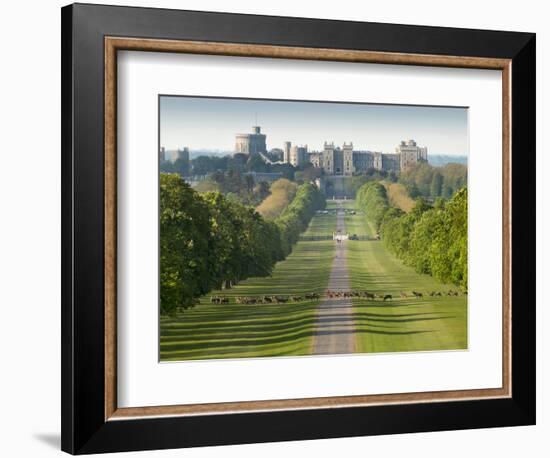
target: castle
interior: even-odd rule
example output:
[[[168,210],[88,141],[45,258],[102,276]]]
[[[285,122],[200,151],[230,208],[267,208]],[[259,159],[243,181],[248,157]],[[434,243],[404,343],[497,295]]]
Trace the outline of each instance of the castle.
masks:
[[[297,167],[308,162],[323,170],[326,175],[337,176],[350,176],[371,169],[388,172],[392,171],[396,173],[409,168],[420,162],[427,162],[427,147],[419,147],[414,140],[400,141],[393,154],[378,152],[354,150],[353,143],[345,143],[341,146],[335,146],[333,142],[325,142],[322,151],[308,151],[308,145],[292,145],[290,141],[284,142],[282,160],[277,163],[287,163]],[[236,138],[235,153],[259,154],[267,161],[274,163],[266,158],[266,135],[261,133],[261,126],[254,126],[251,134],[237,134]]]
[[[266,135],[261,133],[261,126],[253,126],[253,132],[248,134],[236,134],[235,151],[237,153],[251,154],[260,153],[266,153]]]

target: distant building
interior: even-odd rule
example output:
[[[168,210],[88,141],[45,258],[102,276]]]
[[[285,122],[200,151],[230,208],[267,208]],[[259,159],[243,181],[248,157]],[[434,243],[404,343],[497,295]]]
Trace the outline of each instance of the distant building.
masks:
[[[257,153],[261,154],[265,161],[271,164],[283,162],[297,167],[309,162],[314,166],[323,170],[326,175],[332,175],[351,176],[358,173],[362,173],[370,169],[398,173],[415,165],[419,162],[427,161],[428,154],[427,147],[419,147],[414,140],[403,141],[397,146],[394,154],[371,151],[362,151],[354,150],[352,141],[341,146],[335,146],[334,142],[324,142],[323,151],[308,151],[307,145],[300,146],[294,145],[289,141],[285,141],[282,149],[274,148],[267,155],[266,135],[261,133],[261,126],[254,126],[252,133],[236,135],[235,150],[234,158]]]
[[[411,139],[407,141],[401,141],[400,145],[396,147],[396,154],[400,155],[400,169],[405,170],[415,165],[420,161],[427,161],[427,147],[419,147],[415,141]]]
[[[399,154],[381,154],[382,164],[381,170],[383,170],[388,172],[393,171],[397,173],[401,172],[401,159]]]
[[[243,134],[237,134],[235,142],[235,152],[238,153],[249,154],[262,153],[266,153],[267,150],[266,145],[266,135],[261,133],[261,126],[253,126],[253,133]]]
[[[427,161],[427,147],[418,147],[412,139],[407,142],[403,142],[398,146],[395,154],[386,154],[379,152],[353,150],[353,143],[345,143],[340,147],[335,146],[334,143],[325,142],[324,147],[322,152],[311,152],[307,154],[307,159],[316,167],[320,168],[328,175],[336,175],[351,176],[354,174],[364,172],[370,169],[389,172],[393,171],[397,173],[422,161]]]
[[[177,150],[166,150],[164,146],[160,148],[159,157],[161,162],[169,161],[173,163],[174,162],[179,159],[189,163],[190,157],[189,147],[178,148]]]
[[[283,158],[283,162],[286,163],[290,163],[290,157],[291,143],[290,141],[286,141],[285,143],[284,141],[284,145],[283,152],[284,150]]]
[[[174,161],[179,159],[184,161],[188,163],[190,159],[189,147],[185,147],[181,149],[178,148],[178,149],[174,158]]]
[[[351,143],[348,144],[344,143],[342,148],[343,156],[343,165],[342,169],[343,171],[343,175],[349,176],[353,175],[354,170],[355,170],[353,162],[353,144]]]
[[[375,165],[375,155],[381,155],[381,153],[373,153],[365,151],[353,151],[353,162],[354,170],[360,171],[364,171],[372,168],[376,168]],[[380,163],[380,170],[381,168],[381,161]]]
[[[303,146],[295,146],[297,145],[291,147],[290,152],[289,159],[289,163],[296,167],[302,165],[308,161],[308,154],[307,145]]]

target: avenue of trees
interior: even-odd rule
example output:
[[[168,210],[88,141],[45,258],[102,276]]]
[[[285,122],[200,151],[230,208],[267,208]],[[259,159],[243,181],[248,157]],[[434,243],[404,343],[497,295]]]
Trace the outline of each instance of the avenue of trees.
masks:
[[[294,198],[275,220],[266,220],[251,207],[230,200],[218,192],[197,193],[177,174],[160,173],[160,268],[161,314],[168,315],[195,305],[199,297],[214,289],[227,288],[249,277],[270,275],[276,262],[282,260],[289,254],[299,235],[305,229],[317,209],[324,208],[325,201],[320,191],[309,183],[298,187]]]
[[[369,182],[359,190],[357,198],[359,204],[379,233],[384,244],[388,250],[419,273],[430,274],[442,282],[457,284],[467,291],[467,244],[467,187],[460,188],[449,200],[438,198],[433,206],[428,205],[424,199],[418,198],[414,207],[408,214],[389,205],[384,186],[377,182]]]
[[[292,250],[292,248],[297,242],[300,234],[306,230],[312,217],[314,216],[316,211],[325,208],[326,202],[324,195],[316,186],[310,183],[306,183],[299,186],[295,196],[291,203],[286,207],[278,218],[274,221],[279,230],[280,234],[281,249],[285,258]]]

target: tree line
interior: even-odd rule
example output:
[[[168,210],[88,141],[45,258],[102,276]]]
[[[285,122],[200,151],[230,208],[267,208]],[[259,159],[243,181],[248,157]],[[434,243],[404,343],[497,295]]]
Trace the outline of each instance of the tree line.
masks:
[[[273,173],[277,172],[281,173],[283,177],[293,180],[295,169],[291,164],[268,164],[263,160],[259,154],[250,154],[236,153],[232,155],[221,156],[209,156],[205,155],[196,157],[190,161],[191,169],[189,173],[195,176],[204,176],[212,174],[219,171],[223,172],[233,170],[256,172],[266,172]]]
[[[445,283],[453,283],[467,290],[468,276],[467,256],[468,252],[467,228],[467,187],[460,188],[449,200],[438,198],[432,207],[422,198],[417,199],[414,208],[408,213],[389,205],[385,187],[380,182],[371,182],[364,185],[359,191],[357,197],[358,203],[378,232],[386,248],[397,257],[420,273],[428,274]]]
[[[214,289],[229,287],[249,277],[270,275],[275,264],[289,254],[300,233],[305,229],[317,209],[324,208],[324,198],[318,189],[309,183],[299,187],[293,200],[277,219],[268,222],[251,207],[227,199],[219,192],[197,193],[179,175],[160,173],[160,291],[161,313],[166,315],[194,306],[199,297]]]
[[[217,171],[208,176],[208,178],[199,182],[194,188],[199,192],[218,191],[231,201],[237,201],[245,205],[255,206],[261,203],[264,199],[270,195],[269,183],[262,181],[256,182],[253,176],[236,169],[231,169],[227,171]]]
[[[401,172],[399,176],[399,182],[403,184],[412,198],[420,197],[433,198],[442,197],[448,200],[457,191],[467,185],[467,169],[466,165],[457,163],[449,163],[441,167],[435,167],[425,162],[420,162],[414,166]]]

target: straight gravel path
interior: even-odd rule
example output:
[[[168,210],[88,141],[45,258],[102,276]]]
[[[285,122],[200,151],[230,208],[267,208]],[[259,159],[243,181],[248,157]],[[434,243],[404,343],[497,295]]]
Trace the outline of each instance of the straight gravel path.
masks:
[[[348,298],[332,298],[324,297],[318,308],[316,330],[314,340],[313,353],[318,355],[354,353],[355,349],[355,329],[352,300]],[[350,290],[350,279],[347,265],[346,252],[344,245],[347,241],[335,241],[335,257],[333,263],[328,285],[328,290],[345,292]],[[336,228],[339,234],[345,234],[345,215],[341,200],[338,202]]]

